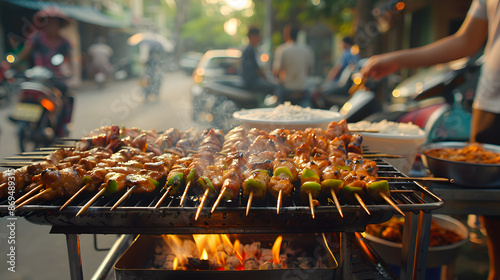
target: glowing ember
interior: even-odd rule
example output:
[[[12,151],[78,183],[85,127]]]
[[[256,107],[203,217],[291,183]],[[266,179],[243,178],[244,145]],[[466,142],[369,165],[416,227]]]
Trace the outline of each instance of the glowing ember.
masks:
[[[238,238],[232,242],[229,235],[204,235],[199,234],[190,236],[162,235],[163,242],[155,250],[154,268],[163,267],[167,269],[178,270],[260,270],[290,269],[299,268],[312,268],[324,262],[310,262],[311,258],[304,254],[309,247],[297,246],[296,241],[284,241],[283,236],[279,236],[274,240],[266,238],[261,242],[253,240],[242,244]]]

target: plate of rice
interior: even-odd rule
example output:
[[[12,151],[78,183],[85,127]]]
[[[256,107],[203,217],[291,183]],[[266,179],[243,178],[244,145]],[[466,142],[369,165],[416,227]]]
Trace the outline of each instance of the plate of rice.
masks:
[[[326,129],[329,123],[333,121],[337,122],[345,118],[340,113],[332,111],[326,110],[306,108],[296,105],[291,105],[289,101],[274,108],[265,108],[249,109],[238,111],[233,114],[234,118],[242,122],[243,126],[248,129],[256,128],[267,131],[270,131],[277,128],[281,128],[295,130],[303,130],[310,127]]]
[[[391,122],[393,121],[384,120],[379,122],[374,122],[362,121],[355,123],[347,124],[350,131],[363,131],[359,133],[363,136],[363,146],[366,146],[372,152],[384,153],[403,156],[403,158],[385,159],[385,160],[403,173],[408,175],[412,167],[420,145],[424,144],[426,137],[425,131],[415,124],[409,123]],[[376,132],[363,132],[365,131],[378,131]]]

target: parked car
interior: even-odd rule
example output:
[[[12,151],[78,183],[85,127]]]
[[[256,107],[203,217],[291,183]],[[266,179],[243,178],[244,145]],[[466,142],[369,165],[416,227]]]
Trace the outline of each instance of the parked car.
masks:
[[[242,54],[240,50],[234,49],[220,49],[218,50],[210,50],[205,53],[201,59],[193,73],[193,78],[195,83],[200,84],[206,79],[227,75],[236,75],[241,59]]]
[[[193,105],[193,112],[192,116],[195,121],[202,123],[209,123],[213,124],[214,118],[212,113],[214,104],[220,103],[215,96],[207,95],[205,88],[206,83],[215,80],[222,80],[232,82],[232,80],[239,80],[240,78],[237,74],[238,69],[241,59],[241,51],[236,49],[219,49],[215,50],[210,50],[205,53],[198,64],[192,75],[193,77],[193,85],[191,90]]]
[[[192,75],[193,73],[200,61],[203,56],[203,53],[190,51],[183,54],[179,62],[179,67],[188,75]]]

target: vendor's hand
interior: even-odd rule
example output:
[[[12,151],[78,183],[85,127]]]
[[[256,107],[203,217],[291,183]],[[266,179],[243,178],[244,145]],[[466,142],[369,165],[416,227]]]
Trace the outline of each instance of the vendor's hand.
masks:
[[[395,55],[387,54],[381,55],[376,55],[369,58],[362,68],[361,71],[363,78],[367,78],[380,79],[399,70],[400,66],[396,59]]]

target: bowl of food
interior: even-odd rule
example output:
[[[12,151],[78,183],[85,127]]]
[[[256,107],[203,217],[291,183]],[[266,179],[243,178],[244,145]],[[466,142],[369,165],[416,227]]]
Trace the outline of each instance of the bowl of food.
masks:
[[[496,188],[500,187],[500,146],[495,145],[463,142],[440,142],[423,145],[418,149],[422,156],[422,161],[425,167],[435,176],[453,179],[456,184],[463,186],[475,188]]]
[[[343,120],[343,116],[339,113],[334,111],[306,108],[291,104],[288,102],[273,108],[263,108],[249,109],[238,111],[233,114],[233,117],[241,122],[246,129],[257,128],[268,132],[278,128],[283,128],[293,130],[303,130],[307,128],[321,128],[326,130],[330,122]]]
[[[426,138],[426,134],[421,128],[414,124],[410,123],[401,123],[384,120],[379,122],[375,122],[361,121],[356,123],[348,124],[349,130],[356,131],[363,136],[363,146],[367,147],[370,152],[383,153],[398,156],[403,156],[400,158],[387,158],[386,161],[403,173],[408,174],[413,165],[414,160],[420,146],[425,143]]]
[[[455,260],[461,249],[468,241],[468,231],[464,224],[458,220],[446,215],[433,214],[432,219],[427,262],[427,267],[438,267],[443,265],[450,264]],[[376,253],[388,264],[397,266],[401,264],[401,256],[402,244],[401,240],[403,235],[404,218],[394,216],[388,221],[381,224],[374,224],[368,225],[363,236],[371,246]]]

